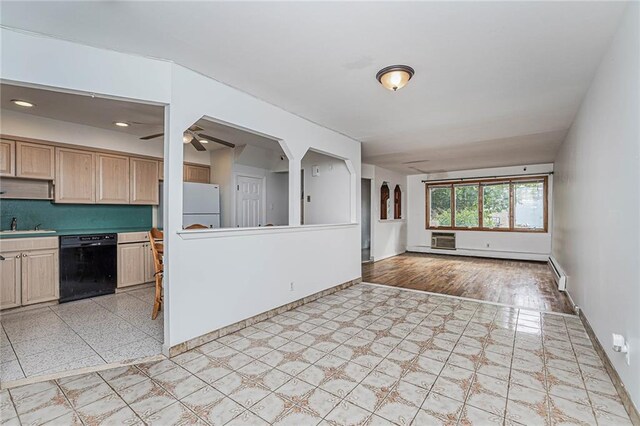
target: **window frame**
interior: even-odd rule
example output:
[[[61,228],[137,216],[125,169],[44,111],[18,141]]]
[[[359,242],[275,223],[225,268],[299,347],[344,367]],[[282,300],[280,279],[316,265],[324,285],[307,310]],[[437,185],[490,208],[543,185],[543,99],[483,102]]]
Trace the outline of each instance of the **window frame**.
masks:
[[[425,215],[426,229],[437,230],[474,231],[505,232],[532,233],[548,233],[548,175],[539,175],[541,176],[514,177],[497,178],[451,181],[425,183]],[[515,204],[514,183],[543,182],[543,228],[531,229],[515,227]],[[487,184],[509,184],[509,228],[493,228],[484,226],[483,209],[483,186]],[[459,227],[455,225],[455,185],[470,185],[472,184],[478,185],[478,209],[479,227]],[[430,189],[434,187],[449,187],[451,194],[451,226],[432,226],[430,222],[431,208]]]

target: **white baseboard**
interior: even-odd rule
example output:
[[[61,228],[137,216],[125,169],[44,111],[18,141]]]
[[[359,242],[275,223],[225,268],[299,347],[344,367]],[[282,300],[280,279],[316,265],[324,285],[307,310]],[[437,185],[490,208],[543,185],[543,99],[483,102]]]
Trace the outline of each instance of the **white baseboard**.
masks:
[[[396,256],[402,254],[406,252],[406,250],[401,251],[392,253],[385,254],[377,257],[371,256],[371,261],[375,262],[379,261]]]
[[[503,259],[524,260],[542,261],[545,262],[549,259],[549,253],[532,253],[518,252],[496,251],[477,249],[458,249],[454,250],[438,249],[434,249],[429,246],[408,246],[406,251],[413,252],[440,254],[459,256],[466,256],[483,257]]]

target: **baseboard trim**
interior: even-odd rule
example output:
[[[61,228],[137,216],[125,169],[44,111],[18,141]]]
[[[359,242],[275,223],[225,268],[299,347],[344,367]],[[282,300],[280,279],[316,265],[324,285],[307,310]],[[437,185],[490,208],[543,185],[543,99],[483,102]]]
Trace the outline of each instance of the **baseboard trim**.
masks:
[[[457,256],[463,256],[489,258],[501,259],[522,260],[537,261],[546,262],[550,254],[517,252],[500,251],[477,249],[469,249],[459,248],[454,250],[442,249],[434,249],[429,246],[407,246],[407,252],[434,254],[439,254]]]
[[[610,360],[602,345],[596,336],[588,320],[584,314],[583,310],[579,309],[578,314],[595,349],[603,363],[606,370],[612,380],[613,384],[616,389],[625,409],[627,412],[633,425],[640,426],[640,414],[634,404],[625,386],[616,370]]]
[[[273,317],[277,315],[336,292],[362,282],[362,278],[361,277],[348,281],[321,291],[253,316],[232,324],[186,341],[177,345],[170,347],[168,351],[168,356],[173,357],[203,345],[219,338]]]

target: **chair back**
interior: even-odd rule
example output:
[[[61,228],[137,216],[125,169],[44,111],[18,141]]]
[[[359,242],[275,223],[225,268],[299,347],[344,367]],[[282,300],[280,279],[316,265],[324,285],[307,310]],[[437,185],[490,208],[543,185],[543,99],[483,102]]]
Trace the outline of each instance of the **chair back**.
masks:
[[[194,224],[190,225],[185,228],[186,230],[201,229],[209,229],[209,227],[201,224]]]
[[[158,274],[163,272],[163,266],[162,257],[164,253],[163,232],[156,228],[152,228],[149,232],[149,238],[153,255],[155,273]]]

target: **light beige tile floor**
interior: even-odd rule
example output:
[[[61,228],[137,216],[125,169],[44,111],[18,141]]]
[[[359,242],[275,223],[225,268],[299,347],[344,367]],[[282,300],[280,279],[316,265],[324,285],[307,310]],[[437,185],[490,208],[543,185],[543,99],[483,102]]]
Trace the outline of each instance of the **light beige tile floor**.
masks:
[[[193,424],[232,425],[408,425],[574,424],[597,425],[626,425],[631,424],[611,382],[577,317],[542,313],[386,287],[360,284],[300,307],[173,358],[1,391],[2,424],[140,424],[177,425]]]
[[[1,350],[0,383],[80,368],[128,361],[161,354],[163,338],[163,313],[155,320],[151,320],[154,292],[152,286],[126,292],[12,313],[3,313],[0,319],[0,346]]]

